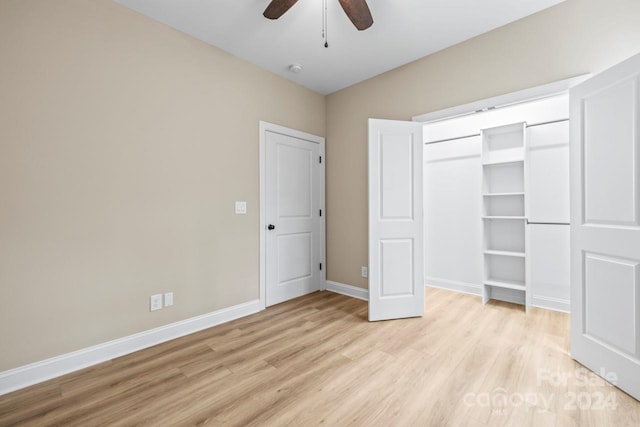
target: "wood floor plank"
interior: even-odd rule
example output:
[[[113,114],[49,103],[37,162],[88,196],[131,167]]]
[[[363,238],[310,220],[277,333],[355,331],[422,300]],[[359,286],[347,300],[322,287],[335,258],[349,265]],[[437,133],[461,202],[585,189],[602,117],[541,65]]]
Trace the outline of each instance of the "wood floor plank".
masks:
[[[193,425],[266,426],[465,426],[469,427],[504,426],[640,426],[640,403],[609,384],[580,384],[579,377],[582,367],[569,357],[569,315],[536,309],[526,314],[520,306],[494,301],[484,307],[478,297],[428,287],[425,317],[383,322],[367,322],[367,302],[328,292],[319,292],[271,307],[263,312],[196,333],[0,397],[0,425],[59,426],[189,426]],[[606,408],[578,407],[571,397],[596,398],[600,392],[616,404]],[[553,381],[564,374],[566,381]]]
[[[38,417],[50,412],[63,405],[62,395],[58,379],[54,379],[4,396],[0,396],[0,426],[9,425],[18,421]]]

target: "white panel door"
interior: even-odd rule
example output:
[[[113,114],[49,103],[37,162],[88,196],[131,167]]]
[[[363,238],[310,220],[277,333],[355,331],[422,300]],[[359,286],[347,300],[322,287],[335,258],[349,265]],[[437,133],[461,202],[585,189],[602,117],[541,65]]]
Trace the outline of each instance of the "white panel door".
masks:
[[[320,143],[275,132],[266,131],[266,200],[265,204],[266,248],[266,302],[267,306],[319,290],[321,278],[321,182]]]
[[[424,311],[423,228],[423,193],[422,176],[423,152],[421,123],[370,119],[369,124],[369,321],[422,316]]]
[[[569,121],[563,121],[527,127],[527,187],[526,191],[527,213],[528,221],[536,223],[559,223],[568,224],[570,220],[569,215],[570,194],[569,185]]]
[[[595,77],[571,90],[571,261],[572,357],[597,373],[617,377],[616,386],[640,400],[640,144],[639,140],[640,120],[640,56],[636,56]]]

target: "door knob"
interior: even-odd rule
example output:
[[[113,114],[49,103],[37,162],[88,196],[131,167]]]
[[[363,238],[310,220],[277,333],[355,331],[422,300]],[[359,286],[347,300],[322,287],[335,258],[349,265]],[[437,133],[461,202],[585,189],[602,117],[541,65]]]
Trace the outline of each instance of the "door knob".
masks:
[[[269,224],[267,228],[269,229],[267,230],[274,230],[275,228],[276,227],[272,224]]]

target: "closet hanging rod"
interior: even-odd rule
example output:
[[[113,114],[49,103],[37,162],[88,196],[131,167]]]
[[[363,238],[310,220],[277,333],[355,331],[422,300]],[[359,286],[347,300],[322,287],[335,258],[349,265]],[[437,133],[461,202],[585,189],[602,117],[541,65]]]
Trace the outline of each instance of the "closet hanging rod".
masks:
[[[480,133],[471,134],[455,137],[438,140],[423,143],[424,145],[428,145],[440,143],[453,141],[463,139],[480,136]],[[538,123],[528,124],[527,123],[526,128],[534,127],[544,125],[564,122],[569,121],[569,118],[563,118],[565,119],[552,120]]]
[[[569,118],[554,120],[549,121],[531,124],[527,124],[526,126],[527,128],[544,125],[558,123],[569,121]]]
[[[477,134],[473,134],[456,137],[439,140],[432,141],[428,142],[425,142],[424,145],[428,145],[435,144],[443,142],[447,142],[452,141],[463,139],[480,136],[482,134],[478,133],[475,133]]]
[[[531,222],[527,220],[526,223],[529,225],[558,225],[565,226],[570,225],[570,223],[556,222]]]

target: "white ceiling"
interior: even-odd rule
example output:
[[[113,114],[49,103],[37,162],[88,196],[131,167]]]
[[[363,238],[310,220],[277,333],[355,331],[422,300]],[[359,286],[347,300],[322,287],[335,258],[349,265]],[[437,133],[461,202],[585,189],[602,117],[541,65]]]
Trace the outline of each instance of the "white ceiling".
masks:
[[[382,73],[564,1],[554,0],[367,0],[374,19],[373,27],[359,33],[345,15],[337,0],[328,0],[328,34],[329,48],[324,48],[322,37],[322,0],[300,0],[280,19],[273,21],[263,18],[262,13],[271,0],[114,0],[152,18],[322,94],[328,94]],[[304,69],[296,75],[287,68],[292,64],[300,64]]]

